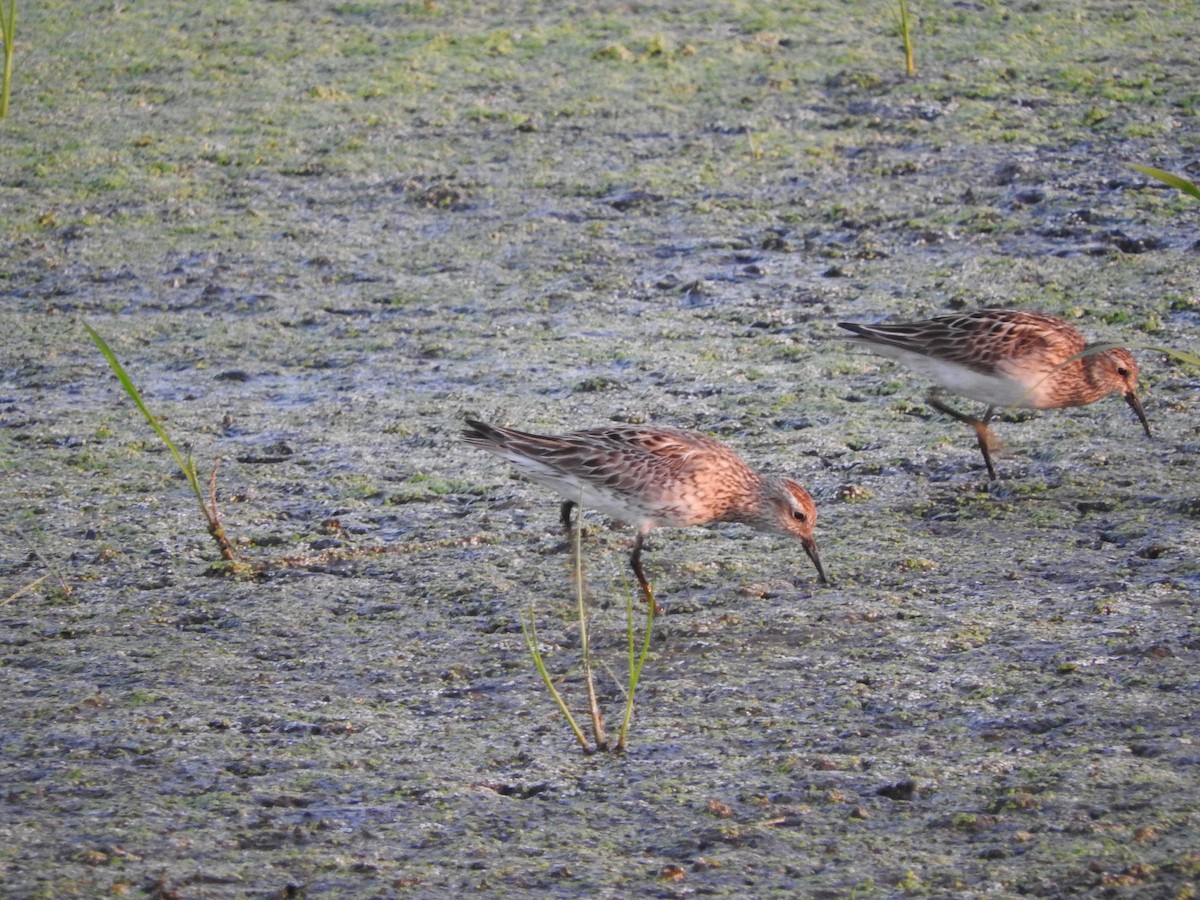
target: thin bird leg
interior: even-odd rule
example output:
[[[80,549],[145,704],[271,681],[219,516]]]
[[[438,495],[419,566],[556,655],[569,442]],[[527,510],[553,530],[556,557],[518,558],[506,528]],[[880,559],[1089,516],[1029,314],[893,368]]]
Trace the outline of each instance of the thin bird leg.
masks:
[[[567,500],[561,504],[560,511],[560,519],[569,540],[571,539],[573,523],[571,516],[572,511],[578,505],[575,501]]]
[[[997,480],[997,476],[990,457],[990,449],[993,444],[993,438],[990,431],[989,426],[994,414],[994,407],[988,406],[983,417],[976,428],[977,438],[991,480]]]
[[[649,604],[653,604],[655,615],[661,614],[665,611],[657,602],[654,597],[652,588],[646,576],[641,563],[641,555],[643,547],[644,532],[639,531],[636,538],[630,561],[635,575],[642,590],[645,601]]]
[[[926,403],[938,411],[970,426],[975,430],[979,446],[988,471],[990,480],[997,480],[997,475],[990,456],[990,447],[993,442],[988,425],[993,416],[994,407],[989,406],[982,419],[976,419],[951,408],[935,396],[931,395],[926,398]]]

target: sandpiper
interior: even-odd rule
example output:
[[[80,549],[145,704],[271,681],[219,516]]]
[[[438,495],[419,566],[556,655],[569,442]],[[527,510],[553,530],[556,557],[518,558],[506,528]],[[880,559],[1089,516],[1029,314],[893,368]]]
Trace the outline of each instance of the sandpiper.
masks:
[[[579,502],[638,529],[630,563],[647,602],[658,608],[640,560],[646,533],[659,526],[679,527],[724,522],[742,523],[762,531],[797,537],[816,569],[820,581],[827,584],[814,535],[817,512],[810,494],[797,482],[787,478],[767,478],[754,471],[731,448],[708,436],[669,427],[608,426],[556,435],[531,434],[467,419],[463,439],[468,443],[508,459],[526,477],[567,497],[561,506],[561,524],[570,531],[572,510]]]
[[[1150,437],[1150,427],[1136,394],[1138,365],[1127,349],[1089,345],[1081,333],[1062,319],[1042,313],[997,309],[988,309],[908,323],[886,324],[837,323],[856,335],[849,339],[902,363],[945,389],[988,405],[981,420],[952,409],[931,393],[926,402],[932,407],[973,427],[991,480],[997,477],[989,452],[992,442],[988,425],[997,406],[1045,409],[1087,405],[1115,392],[1123,395]]]

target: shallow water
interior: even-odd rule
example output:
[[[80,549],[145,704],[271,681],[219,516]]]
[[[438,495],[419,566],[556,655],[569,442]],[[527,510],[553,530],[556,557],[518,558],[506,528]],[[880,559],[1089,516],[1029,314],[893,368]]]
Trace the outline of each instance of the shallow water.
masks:
[[[1151,442],[1116,397],[1083,409],[1004,417],[998,484],[987,486],[972,434],[924,407],[925,384],[840,340],[835,323],[1003,304],[1067,315],[1093,338],[1195,349],[1198,205],[1126,169],[1133,160],[1185,172],[1195,130],[1194,10],[1100,3],[920,12],[917,79],[903,79],[889,10],[875,3],[808,7],[537,8],[537,14],[444,3],[379,10],[299,4],[23,9],[13,112],[3,127],[0,368],[0,606],[4,884],[14,896],[435,896],[451,891],[588,897],[791,892],[808,896],[1186,896],[1196,883],[1197,372],[1140,349]],[[580,755],[527,658],[518,618],[534,606],[544,654],[573,704],[582,704],[574,600],[553,497],[456,440],[465,414],[548,431],[625,420],[697,428],[721,437],[766,471],[796,475],[818,501],[820,554],[834,585],[821,589],[799,546],[736,526],[656,532],[646,563],[663,605],[626,756]],[[80,319],[104,334],[171,433],[217,481],[225,525],[261,577],[214,577],[215,554],[185,484],[87,340]],[[585,550],[604,705],[615,728],[624,660],[624,585],[629,533],[590,516]]]

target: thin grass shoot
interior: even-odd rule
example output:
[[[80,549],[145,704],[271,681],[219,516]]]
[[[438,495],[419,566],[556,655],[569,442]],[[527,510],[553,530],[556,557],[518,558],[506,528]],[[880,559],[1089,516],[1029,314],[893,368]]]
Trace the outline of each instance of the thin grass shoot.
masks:
[[[650,647],[656,604],[652,599],[647,599],[645,629],[639,650],[636,639],[633,592],[626,579],[625,585],[628,646],[628,680],[624,713],[614,751],[623,753],[627,745],[627,738],[632,719],[635,694]]]
[[[915,51],[912,36],[911,20],[908,11],[907,0],[898,0],[899,14],[899,26],[905,54],[905,64],[907,75],[911,77],[916,75]]]
[[[599,751],[624,752],[627,746],[637,688],[650,650],[656,606],[652,599],[648,599],[644,633],[639,640],[637,635],[634,592],[625,580],[627,641],[627,681],[622,687],[625,698],[623,715],[615,744],[610,742],[595,685],[596,667],[591,641],[582,553],[582,512],[572,523],[571,541],[573,552],[573,578],[581,647],[583,677],[594,737],[592,744],[550,675],[540,649],[535,619],[536,611],[531,607],[527,617],[521,616],[522,630],[528,651],[543,682],[584,753],[589,754]],[[582,511],[582,497],[577,506]],[[604,665],[605,672],[611,671]]]
[[[1200,186],[1190,180],[1158,168],[1136,164],[1130,164],[1130,167],[1150,177],[1154,178],[1187,194],[1200,201]]]
[[[0,600],[0,606],[6,605],[14,600],[23,594],[30,592],[43,582],[51,577],[51,573],[47,573],[19,588],[8,596]]]
[[[585,734],[579,726],[549,673],[539,647],[536,625],[536,612],[531,607],[528,622],[521,617],[522,631],[529,651],[536,668],[552,698],[556,703],[585,754],[589,754],[593,752]]]
[[[572,544],[574,560],[574,577],[581,646],[583,673],[596,746],[596,750],[608,750],[607,735],[595,688],[595,684],[588,627],[588,618],[586,606],[586,589],[582,553],[582,534],[583,508],[581,495],[578,502],[576,515],[572,530]]]
[[[1020,401],[1034,393],[1042,383],[1051,378],[1059,371],[1085,357],[1118,348],[1146,350],[1160,353],[1188,365],[1200,367],[1200,354],[1190,351],[1154,345],[1135,343],[1098,342],[1069,357],[1049,371],[1042,379],[1030,386],[1014,405],[1019,405]]]
[[[207,523],[209,534],[217,544],[223,558],[230,562],[236,562],[239,558],[225,531],[219,515],[215,488],[216,468],[215,464],[209,484],[209,496],[207,500],[201,486],[194,461],[190,455],[183,456],[162,425],[146,406],[138,390],[112,350],[98,333],[88,323],[83,323],[84,328],[104,356],[123,389],[164,444],[168,448],[195,495]]]
[[[12,76],[15,35],[15,24],[16,0],[0,0],[0,42],[3,46],[2,69],[0,69],[0,119],[7,118],[9,105]]]

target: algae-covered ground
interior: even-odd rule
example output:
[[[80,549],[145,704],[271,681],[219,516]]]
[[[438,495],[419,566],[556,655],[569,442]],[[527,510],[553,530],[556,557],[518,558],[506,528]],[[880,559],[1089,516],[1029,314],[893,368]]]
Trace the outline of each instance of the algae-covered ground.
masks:
[[[11,112],[0,131],[0,887],[3,897],[760,897],[1194,897],[1200,877],[1200,477],[1199,372],[1147,347],[1197,348],[1200,204],[1128,168],[1134,162],[1200,176],[1198,3],[912,3],[918,74],[905,77],[894,4],[348,2],[20,3]],[[798,544],[735,526],[655,532],[646,559],[661,602],[626,755],[582,755],[534,671],[519,624],[532,608],[546,661],[573,707],[583,705],[572,583],[554,497],[456,439],[464,415],[544,431],[626,421],[683,426],[720,436],[766,472],[795,475],[817,498],[822,558],[833,584],[822,588]],[[1093,338],[1137,345],[1152,441],[1117,397],[1081,409],[1004,417],[998,483],[988,486],[972,433],[923,406],[926,384],[839,339],[836,321],[924,316],[991,304],[1065,315]],[[584,546],[602,703],[614,728],[622,705],[627,532],[590,515]],[[83,330],[85,321],[106,338],[170,433],[214,479],[226,528],[257,575],[228,577],[183,478]]]

